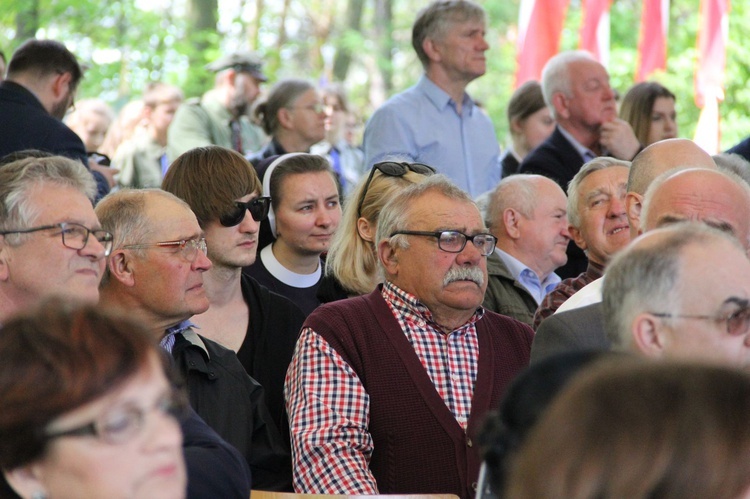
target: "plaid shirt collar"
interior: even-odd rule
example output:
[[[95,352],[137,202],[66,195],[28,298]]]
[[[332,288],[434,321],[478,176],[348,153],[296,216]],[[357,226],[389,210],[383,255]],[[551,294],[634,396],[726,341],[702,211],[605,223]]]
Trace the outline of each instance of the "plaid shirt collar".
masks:
[[[426,322],[431,324],[440,330],[440,325],[434,321],[431,311],[415,295],[403,290],[391,282],[387,281],[382,285],[381,295],[391,308],[410,319],[420,318]],[[485,312],[480,305],[469,320],[454,331],[464,330],[469,326],[474,324],[482,318]]]

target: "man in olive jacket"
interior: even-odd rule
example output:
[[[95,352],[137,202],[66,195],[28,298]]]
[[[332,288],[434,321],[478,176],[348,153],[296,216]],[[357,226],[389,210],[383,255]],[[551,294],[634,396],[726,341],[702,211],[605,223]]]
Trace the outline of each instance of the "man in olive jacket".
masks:
[[[483,306],[498,313],[509,316],[530,325],[537,307],[547,293],[555,288],[560,279],[553,271],[567,262],[566,248],[569,240],[566,200],[564,192],[554,181],[539,175],[515,175],[502,180],[492,194],[487,213],[487,224],[491,232],[498,240],[494,253],[488,257],[487,265],[489,278]]]

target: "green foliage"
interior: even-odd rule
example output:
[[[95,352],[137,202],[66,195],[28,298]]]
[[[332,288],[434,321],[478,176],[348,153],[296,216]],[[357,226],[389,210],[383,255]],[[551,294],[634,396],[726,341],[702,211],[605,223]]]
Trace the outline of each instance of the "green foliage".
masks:
[[[348,30],[346,16],[351,0],[264,0],[221,0],[218,12],[210,12],[218,0],[4,0],[0,15],[0,46],[9,56],[22,40],[17,32],[19,14],[38,23],[37,36],[59,39],[67,44],[88,67],[78,98],[100,96],[117,106],[138,95],[148,80],[162,80],[181,86],[187,96],[199,95],[211,87],[213,76],[203,66],[229,50],[253,47],[267,60],[267,71],[272,80],[291,76],[331,80],[333,57],[324,58],[321,51],[346,49],[353,54],[345,82],[353,104],[367,117],[386,97],[413,84],[423,71],[411,47],[411,26],[417,11],[430,0],[392,0],[392,31],[386,44],[382,42],[382,20],[378,18],[374,0],[364,0],[360,31]],[[488,12],[488,74],[472,83],[468,90],[479,100],[493,120],[501,141],[508,132],[504,109],[513,89],[519,0],[479,0]],[[698,26],[699,0],[671,0],[667,71],[652,76],[677,94],[680,135],[691,138],[700,112],[693,100],[693,77],[697,58],[696,37]],[[722,147],[728,147],[750,134],[750,90],[745,83],[750,79],[750,62],[745,59],[743,29],[750,24],[750,3],[734,1],[730,17],[726,78],[726,98],[720,106],[722,117]],[[614,87],[622,94],[634,83],[641,5],[641,0],[613,0],[611,11],[611,44],[609,69]],[[581,0],[571,0],[561,41],[561,49],[577,49],[581,19]],[[196,29],[203,24],[215,13],[219,20],[217,29]],[[389,91],[384,90],[387,79],[393,84]],[[200,7],[189,15],[191,4]]]

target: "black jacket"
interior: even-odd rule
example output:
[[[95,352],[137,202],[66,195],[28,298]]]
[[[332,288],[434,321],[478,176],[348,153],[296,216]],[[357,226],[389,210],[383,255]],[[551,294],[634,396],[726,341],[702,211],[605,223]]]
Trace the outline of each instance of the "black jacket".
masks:
[[[15,82],[3,81],[0,85],[0,157],[11,153],[29,149],[35,149],[79,160],[88,168],[88,158],[83,142],[75,133],[61,121],[50,115],[33,93]],[[109,185],[104,177],[97,172],[91,172],[97,183],[98,199],[109,192]]]
[[[187,340],[184,335],[196,334],[190,331],[176,334],[172,355],[179,370],[185,379],[191,405],[202,419],[223,438],[235,447],[245,456],[252,472],[253,488],[261,490],[291,490],[291,457],[265,405],[262,386],[248,375],[234,352],[205,337],[194,335],[202,341],[204,348]]]
[[[284,379],[295,348],[296,344],[305,316],[293,302],[261,285],[250,276],[242,274],[241,285],[243,297],[249,308],[250,319],[245,339],[237,353],[237,357],[247,373],[260,383],[264,390],[266,405],[284,440],[288,442],[288,423],[283,394]]]

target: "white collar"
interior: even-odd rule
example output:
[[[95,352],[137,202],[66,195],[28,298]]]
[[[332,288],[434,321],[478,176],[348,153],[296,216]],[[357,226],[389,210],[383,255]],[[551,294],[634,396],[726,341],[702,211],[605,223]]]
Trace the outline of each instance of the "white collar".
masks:
[[[315,271],[310,274],[299,274],[292,271],[283,266],[276,258],[272,250],[272,243],[261,250],[260,255],[261,260],[264,266],[271,275],[286,285],[302,289],[312,287],[320,280],[322,269],[320,263]]]

